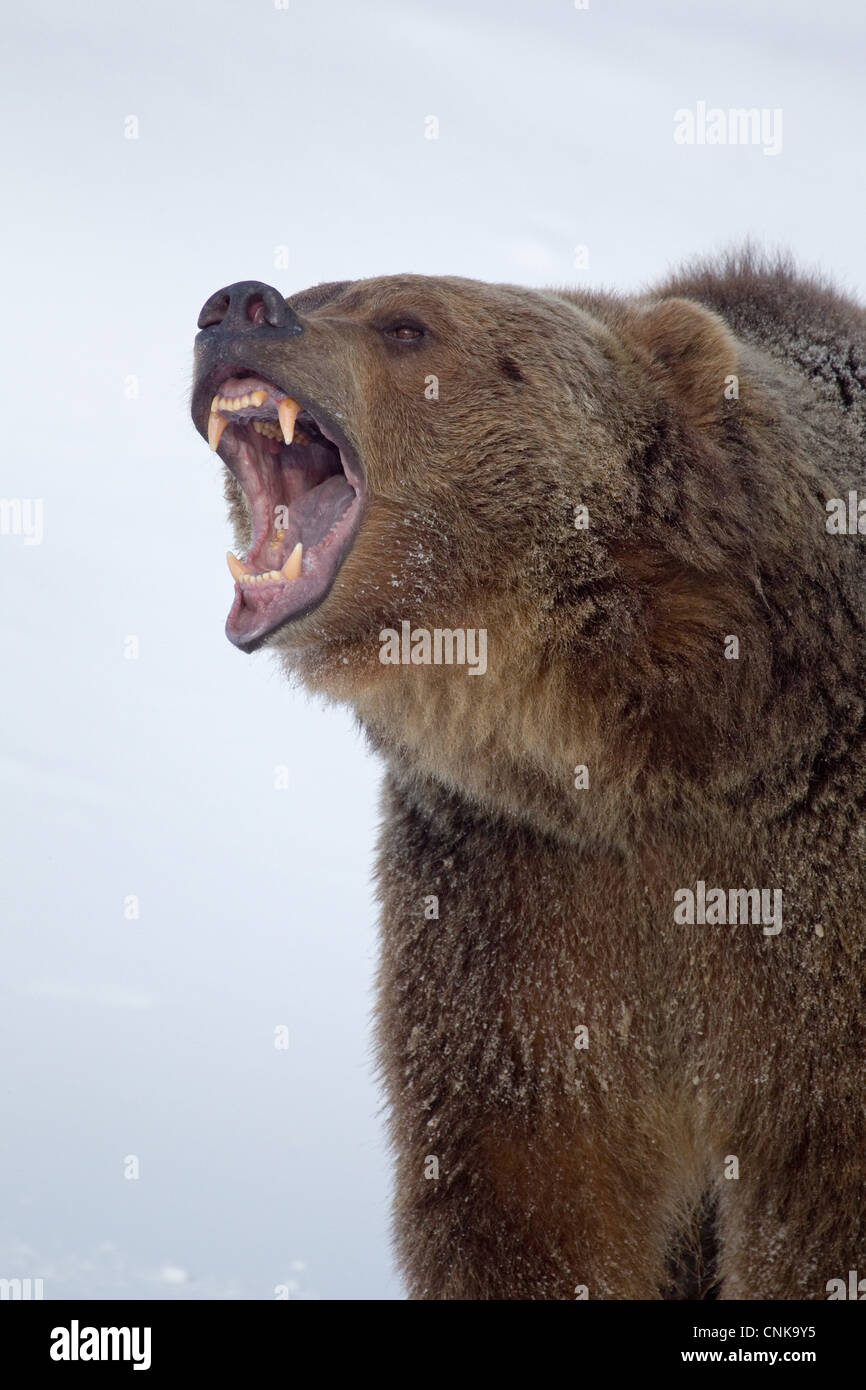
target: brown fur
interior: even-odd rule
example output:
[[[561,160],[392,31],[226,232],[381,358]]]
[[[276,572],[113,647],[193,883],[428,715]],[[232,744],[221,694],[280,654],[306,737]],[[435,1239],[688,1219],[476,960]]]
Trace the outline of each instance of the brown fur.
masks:
[[[371,501],[357,540],[323,606],[273,639],[289,672],[313,689],[352,706],[387,765],[378,869],[382,906],[378,1039],[397,1165],[395,1241],[412,1297],[567,1300],[583,1285],[591,1298],[660,1298],[715,1289],[722,1298],[825,1298],[827,1281],[866,1267],[866,1097],[864,1015],[864,538],[827,534],[825,501],[862,485],[866,403],[866,314],[856,304],[785,266],[746,255],[686,272],[640,298],[534,290],[407,275],[319,288],[291,300],[306,330],[261,366],[340,415],[365,471]],[[782,888],[785,927],[674,925],[674,892],[696,884]],[[487,629],[489,669],[381,665],[379,631],[407,619],[414,627]],[[395,350],[377,330],[392,311],[414,315],[430,329],[420,346]],[[725,660],[726,635],[739,637],[740,659]],[[739,400],[725,399],[725,378],[739,375]],[[701,1276],[688,1252],[711,1245]],[[589,530],[573,526],[576,505],[588,506]],[[574,789],[576,766],[589,767],[589,789]],[[739,1179],[724,1178],[726,1155],[739,1158]],[[438,897],[438,921],[424,917],[427,896]],[[425,398],[428,375],[438,377],[439,400]],[[574,1047],[578,1026],[588,1027],[588,1049]]]

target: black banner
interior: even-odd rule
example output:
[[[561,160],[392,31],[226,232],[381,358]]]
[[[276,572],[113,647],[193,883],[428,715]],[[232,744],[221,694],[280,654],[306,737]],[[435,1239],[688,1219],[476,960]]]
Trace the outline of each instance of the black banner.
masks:
[[[393,1334],[425,1337],[454,1329],[473,1340],[482,1359],[511,1351],[514,1322],[492,1342],[486,1313],[478,1309],[467,1325],[461,1312],[439,1314],[431,1325],[421,1311],[406,1312],[407,1322],[389,1304],[384,1326],[366,1303],[362,1341],[353,1333],[336,1347],[330,1325],[343,1319],[343,1305],[242,1302],[138,1301],[46,1302],[4,1301],[0,1306],[3,1365],[62,1379],[72,1374],[94,1376],[107,1366],[115,1374],[146,1375],[149,1380],[186,1373],[223,1378],[273,1366],[292,1378],[312,1358],[317,1371],[326,1373],[345,1356],[364,1362],[386,1355],[392,1374],[407,1375],[382,1339]],[[575,1375],[591,1363],[594,1371],[667,1371],[673,1367],[806,1366],[825,1378],[848,1369],[863,1344],[863,1315],[835,1307],[835,1301],[816,1303],[594,1303],[577,1301],[568,1313],[551,1311],[522,1326],[525,1333],[561,1334],[574,1340]],[[547,1364],[552,1345],[527,1343],[520,1334],[523,1353]],[[449,1377],[466,1364],[452,1349],[437,1372]]]

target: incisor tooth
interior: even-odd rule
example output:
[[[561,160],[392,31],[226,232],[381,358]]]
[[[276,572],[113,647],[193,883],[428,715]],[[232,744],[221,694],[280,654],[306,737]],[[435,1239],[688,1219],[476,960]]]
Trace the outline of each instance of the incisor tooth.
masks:
[[[249,399],[254,406],[258,408],[263,404],[267,397],[267,391],[259,389],[250,394]]]
[[[285,579],[290,580],[295,580],[300,576],[301,572],[303,553],[303,547],[301,542],[298,542],[285,563],[282,569],[282,574]]]
[[[295,422],[301,406],[293,399],[287,396],[278,403],[278,414],[285,444],[292,444]]]
[[[218,447],[223,432],[226,427],[228,422],[215,412],[211,411],[208,424],[208,439],[209,445],[212,451],[216,451]]]
[[[226,557],[229,569],[233,578],[237,581],[241,580],[250,573],[248,567],[243,564],[232,552],[228,552]]]

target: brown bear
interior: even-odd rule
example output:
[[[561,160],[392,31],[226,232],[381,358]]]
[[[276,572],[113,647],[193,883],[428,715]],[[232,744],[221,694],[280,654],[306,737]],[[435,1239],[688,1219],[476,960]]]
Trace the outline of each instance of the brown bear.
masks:
[[[641,296],[535,289],[410,274],[322,285],[287,298],[263,282],[241,282],[211,296],[200,316],[192,417],[226,464],[227,493],[243,560],[228,557],[236,589],[226,632],[243,651],[268,645],[307,688],[351,705],[386,766],[378,874],[383,912],[377,1036],[396,1158],[395,1240],[411,1297],[434,1299],[828,1298],[866,1258],[866,1141],[864,607],[866,312],[822,282],[748,252],[689,269]]]

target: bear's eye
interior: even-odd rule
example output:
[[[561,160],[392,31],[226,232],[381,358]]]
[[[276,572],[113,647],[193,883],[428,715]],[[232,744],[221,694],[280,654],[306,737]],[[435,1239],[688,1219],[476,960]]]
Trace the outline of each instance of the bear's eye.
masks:
[[[407,341],[416,340],[423,337],[423,329],[413,324],[407,323],[399,323],[385,329],[385,335],[399,341]]]

